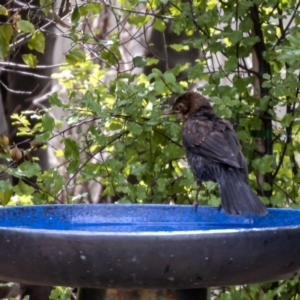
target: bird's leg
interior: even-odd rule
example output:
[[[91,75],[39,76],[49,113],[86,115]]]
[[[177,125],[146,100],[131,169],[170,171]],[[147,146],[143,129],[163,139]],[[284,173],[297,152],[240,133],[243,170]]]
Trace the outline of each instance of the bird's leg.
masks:
[[[195,208],[195,212],[196,212],[199,204],[199,201],[198,196],[201,188],[202,182],[197,181],[197,186],[198,186],[197,188],[196,195],[195,199],[193,203]]]

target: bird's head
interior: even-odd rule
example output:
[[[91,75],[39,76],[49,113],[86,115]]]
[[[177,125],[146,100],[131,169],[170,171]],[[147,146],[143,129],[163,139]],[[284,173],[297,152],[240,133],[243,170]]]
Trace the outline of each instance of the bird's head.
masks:
[[[212,111],[212,108],[208,99],[196,92],[186,92],[186,93],[179,95],[176,99],[171,110],[167,112],[164,113],[167,114],[176,114],[180,119],[185,120],[195,112],[198,110],[208,111]]]

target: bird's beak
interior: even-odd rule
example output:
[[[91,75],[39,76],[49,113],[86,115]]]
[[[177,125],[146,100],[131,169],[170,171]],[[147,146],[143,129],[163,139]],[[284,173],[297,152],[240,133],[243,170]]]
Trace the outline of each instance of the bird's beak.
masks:
[[[161,113],[164,115],[168,115],[175,114],[175,112],[171,109],[167,110],[165,110]]]

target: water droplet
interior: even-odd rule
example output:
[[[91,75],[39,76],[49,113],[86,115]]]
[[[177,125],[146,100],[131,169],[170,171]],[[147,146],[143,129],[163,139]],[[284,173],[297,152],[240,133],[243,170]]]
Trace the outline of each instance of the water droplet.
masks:
[[[108,269],[111,271],[113,271],[113,268]]]
[[[170,281],[174,281],[174,277],[169,277],[168,280]]]
[[[210,257],[205,257],[205,261],[206,259],[208,262],[209,258]]]
[[[86,260],[87,259],[85,255],[80,255],[81,260]]]

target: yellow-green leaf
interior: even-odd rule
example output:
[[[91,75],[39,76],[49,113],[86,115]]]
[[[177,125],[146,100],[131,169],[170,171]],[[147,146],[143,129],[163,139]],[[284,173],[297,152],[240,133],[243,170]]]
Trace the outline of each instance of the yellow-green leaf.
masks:
[[[4,36],[7,40],[8,44],[13,34],[13,29],[11,25],[9,24],[2,24],[4,25],[0,26],[0,31]]]
[[[166,26],[166,25],[164,21],[160,19],[156,19],[153,25],[153,27],[157,30],[161,32],[165,30]]]
[[[1,205],[6,205],[10,200],[12,193],[12,187],[9,181],[10,180],[1,180],[0,183],[0,201]]]
[[[42,32],[41,31],[37,31],[28,42],[28,46],[32,51],[33,49],[39,52],[44,53],[45,45],[45,38]]]
[[[32,35],[35,31],[34,25],[30,22],[25,20],[21,20],[17,22],[17,27],[23,32],[28,33],[32,33]]]
[[[8,16],[6,15],[8,15],[8,11],[4,6],[0,5],[0,15]]]
[[[12,193],[12,189],[8,189],[10,190],[0,191],[0,201],[1,205],[6,206],[11,199]]]
[[[5,59],[8,53],[9,49],[9,43],[7,39],[1,31],[0,32],[0,57],[1,59]]]
[[[189,46],[180,44],[173,44],[169,46],[171,47],[171,48],[178,52],[183,51],[187,51],[189,50]]]
[[[35,55],[31,54],[26,54],[22,55],[22,58],[26,65],[27,64],[29,67],[34,68],[35,68],[38,62],[37,57]]]

